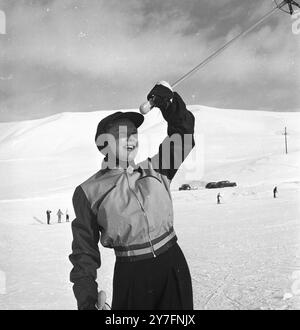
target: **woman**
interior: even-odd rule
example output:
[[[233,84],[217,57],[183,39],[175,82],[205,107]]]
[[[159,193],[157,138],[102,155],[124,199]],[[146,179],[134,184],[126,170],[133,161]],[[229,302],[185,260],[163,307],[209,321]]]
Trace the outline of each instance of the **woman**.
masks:
[[[180,165],[194,146],[194,115],[189,112],[180,96],[165,81],[156,84],[147,97],[155,107],[159,107],[168,125],[168,135],[159,147],[157,155],[138,164],[134,162],[138,147],[137,129],[143,123],[144,117],[140,114],[132,112],[117,112],[103,119],[98,125],[95,138],[98,149],[105,155],[101,170],[76,188],[73,197],[73,202],[76,218],[72,223],[73,238],[71,260],[73,267],[69,278],[74,284],[73,289],[78,305],[78,309],[98,309],[103,307],[97,305],[98,289],[96,280],[97,270],[100,266],[99,240],[104,247],[114,248],[116,257],[113,282],[112,309],[134,310],[139,309],[155,310],[164,309],[193,309],[193,303],[191,279],[187,263],[181,250],[177,243],[177,239],[173,226],[173,209],[170,188],[170,184]]]

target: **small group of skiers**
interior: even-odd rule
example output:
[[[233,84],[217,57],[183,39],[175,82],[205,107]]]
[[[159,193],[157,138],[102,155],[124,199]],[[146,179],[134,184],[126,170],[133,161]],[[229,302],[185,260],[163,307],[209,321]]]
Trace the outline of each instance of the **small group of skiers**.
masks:
[[[62,215],[64,215],[64,214],[61,210],[60,208],[57,213],[58,221],[58,223],[61,223],[62,221]],[[52,212],[51,210],[47,210],[46,212],[47,218],[47,224],[50,225],[51,214]],[[66,218],[66,222],[69,222],[69,214],[67,209],[65,215]]]
[[[273,198],[277,198],[278,190],[277,186],[276,185],[273,189]],[[221,201],[222,197],[220,193],[218,193],[217,196],[217,204],[221,204]]]

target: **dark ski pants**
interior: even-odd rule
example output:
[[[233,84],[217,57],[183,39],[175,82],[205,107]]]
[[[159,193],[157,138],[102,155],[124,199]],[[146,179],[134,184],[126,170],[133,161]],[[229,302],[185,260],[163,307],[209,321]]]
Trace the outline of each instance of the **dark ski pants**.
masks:
[[[188,266],[184,256],[178,244],[177,243],[166,252],[154,258],[132,262],[120,262],[116,261],[114,272],[112,309],[117,310],[193,310],[193,299],[191,278]]]

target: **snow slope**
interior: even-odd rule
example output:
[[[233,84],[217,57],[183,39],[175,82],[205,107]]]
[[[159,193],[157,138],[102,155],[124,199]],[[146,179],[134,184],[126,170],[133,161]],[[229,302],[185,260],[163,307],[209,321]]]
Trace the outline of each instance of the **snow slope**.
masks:
[[[200,106],[189,106],[196,118],[196,147],[183,166],[172,183],[175,212],[175,228],[191,269],[194,289],[195,307],[199,309],[300,308],[297,293],[297,273],[300,269],[299,250],[300,239],[299,202],[300,172],[300,113],[287,113],[217,109]],[[51,208],[54,222],[57,209],[68,210],[73,219],[71,199],[74,188],[100,168],[101,156],[93,143],[97,122],[111,111],[86,113],[65,113],[38,120],[0,124],[0,282],[6,280],[6,292],[0,287],[0,309],[71,309],[76,307],[68,279],[70,267],[67,257],[70,252],[71,238],[70,223],[45,225],[45,210]],[[158,111],[154,110],[146,116],[140,132],[140,142],[139,161],[155,153],[166,132],[166,125]],[[99,285],[107,290],[111,298],[111,279],[114,260],[113,251],[101,248],[102,266],[99,272]],[[222,189],[223,204],[215,205],[217,190],[207,190],[203,188],[207,181],[232,180],[237,182],[238,187]],[[201,189],[188,192],[177,192],[178,186],[185,182],[194,182]],[[284,138],[283,134],[285,125],[288,129],[289,154],[285,154]],[[272,197],[272,187],[278,185],[279,197],[275,201]],[[292,296],[283,296],[289,292]]]

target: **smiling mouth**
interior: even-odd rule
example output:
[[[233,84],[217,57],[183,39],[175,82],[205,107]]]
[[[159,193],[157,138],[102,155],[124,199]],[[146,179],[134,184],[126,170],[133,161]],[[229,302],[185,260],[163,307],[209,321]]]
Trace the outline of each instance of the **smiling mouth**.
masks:
[[[127,151],[133,151],[136,147],[137,146],[128,145],[125,147]]]

